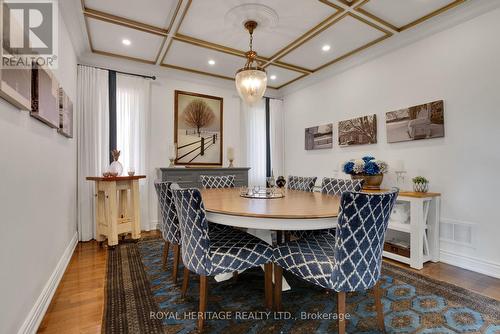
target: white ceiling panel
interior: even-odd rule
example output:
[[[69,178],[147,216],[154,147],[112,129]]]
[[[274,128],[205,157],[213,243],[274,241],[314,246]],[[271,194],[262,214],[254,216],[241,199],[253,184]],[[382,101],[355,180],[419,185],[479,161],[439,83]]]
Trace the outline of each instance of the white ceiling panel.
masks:
[[[454,2],[449,0],[403,0],[405,1],[397,0],[370,0],[361,6],[361,9],[383,20],[396,27],[400,28],[440,9]]]
[[[361,47],[366,45],[373,41],[386,35],[386,33],[358,19],[351,15],[347,15],[314,37],[290,52],[280,59],[280,61],[306,68],[313,70],[318,68]],[[321,49],[326,45],[331,46],[327,52]]]
[[[190,44],[182,41],[174,40],[163,62],[164,64],[176,66],[227,77],[232,78],[238,69],[244,66],[245,62],[245,58],[217,51]],[[216,63],[213,65],[208,64],[212,59]]]
[[[269,57],[277,52],[317,25],[328,17],[336,13],[337,9],[320,1],[306,0],[255,0],[251,2],[264,5],[272,9],[278,16],[278,22],[274,28],[258,27],[254,33],[254,48],[260,56]],[[234,22],[227,19],[226,13],[235,7],[249,2],[245,0],[193,0],[179,30],[181,34],[243,51],[248,50],[249,36],[242,24],[240,28],[234,26]],[[248,13],[249,19],[252,13]]]
[[[85,0],[84,4],[87,8],[100,11],[117,16],[143,23],[163,29],[167,29],[174,14],[179,0],[137,0],[131,1],[117,0]]]
[[[277,66],[271,65],[266,68],[267,75],[268,79],[268,86],[275,88],[279,87],[303,75],[303,73],[290,70]],[[274,76],[277,78],[273,79],[273,77]]]
[[[155,60],[159,51],[163,38],[160,36],[121,26],[90,18],[87,18],[89,34],[94,49],[100,51],[151,61]],[[127,38],[131,43],[129,46],[123,45],[122,41]]]

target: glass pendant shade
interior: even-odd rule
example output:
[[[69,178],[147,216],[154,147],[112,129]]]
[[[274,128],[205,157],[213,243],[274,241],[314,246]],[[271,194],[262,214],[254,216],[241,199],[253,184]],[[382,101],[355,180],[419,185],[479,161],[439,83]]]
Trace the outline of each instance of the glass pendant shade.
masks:
[[[267,87],[267,76],[265,71],[260,69],[242,69],[237,73],[235,78],[236,86],[238,93],[244,102],[248,105],[253,105],[262,99]]]
[[[252,106],[262,99],[267,87],[267,75],[264,69],[260,65],[257,60],[257,53],[252,49],[253,41],[253,31],[258,25],[256,21],[249,21],[245,22],[244,26],[249,32],[250,36],[249,51],[245,53],[247,61],[244,67],[237,71],[235,78],[236,87],[239,95],[246,104]]]

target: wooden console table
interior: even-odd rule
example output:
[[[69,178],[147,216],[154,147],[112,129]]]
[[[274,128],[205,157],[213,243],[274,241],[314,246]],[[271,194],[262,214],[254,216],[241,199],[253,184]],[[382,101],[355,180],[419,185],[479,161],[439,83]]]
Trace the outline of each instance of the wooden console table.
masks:
[[[422,269],[425,262],[429,261],[438,262],[440,253],[439,236],[440,206],[440,193],[421,193],[400,191],[397,202],[409,203],[410,209],[410,223],[406,224],[390,221],[388,229],[410,234],[410,258],[400,255],[385,251],[383,252],[383,256],[401,262],[408,264],[415,269]]]
[[[87,177],[86,179],[90,181],[95,181],[96,197],[96,240],[100,242],[107,238],[108,240],[108,246],[114,246],[118,244],[118,235],[125,233],[131,233],[132,239],[139,239],[141,231],[139,189],[139,180],[147,177],[144,174],[135,176],[107,177]]]

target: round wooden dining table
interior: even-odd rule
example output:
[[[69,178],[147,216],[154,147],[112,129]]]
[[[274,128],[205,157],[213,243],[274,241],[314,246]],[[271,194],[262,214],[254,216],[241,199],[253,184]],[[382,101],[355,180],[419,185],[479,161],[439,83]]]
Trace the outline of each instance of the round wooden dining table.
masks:
[[[279,231],[310,230],[325,229],[335,227],[339,211],[340,197],[328,195],[316,192],[309,192],[293,190],[284,190],[284,197],[269,199],[240,197],[241,190],[237,188],[226,188],[224,189],[205,189],[201,191],[204,203],[208,221],[224,225],[252,229]]]
[[[285,231],[316,230],[332,228],[336,226],[340,203],[340,197],[328,195],[316,192],[309,192],[293,190],[284,190],[284,197],[269,199],[240,197],[241,190],[237,188],[224,188],[222,189],[207,189],[201,190],[203,201],[205,206],[207,221],[215,223],[235,227],[246,228],[247,232],[256,236],[270,244],[279,244],[287,239],[287,234],[283,233]],[[215,277],[216,281],[223,281],[231,278],[232,274],[222,274]],[[283,276],[281,287],[282,291],[291,290],[290,286]]]

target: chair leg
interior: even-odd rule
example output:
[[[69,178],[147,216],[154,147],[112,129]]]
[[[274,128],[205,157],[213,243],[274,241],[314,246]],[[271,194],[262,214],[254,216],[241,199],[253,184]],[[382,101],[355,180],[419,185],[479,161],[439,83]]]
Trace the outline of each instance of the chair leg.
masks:
[[[267,309],[271,310],[273,306],[273,286],[272,281],[273,269],[273,265],[270,261],[270,263],[266,263],[264,266],[265,276],[265,305]]]
[[[341,334],[345,334],[346,326],[345,316],[346,310],[346,293],[344,292],[338,292],[337,295],[338,302],[337,305],[338,325],[338,333]]]
[[[207,304],[208,298],[208,285],[207,276],[200,275],[200,284],[199,311],[199,315],[197,325],[199,331],[201,332],[203,329]]]
[[[186,267],[184,267],[183,275],[183,279],[181,297],[183,298],[186,296],[188,287],[189,285],[189,276],[190,272],[188,268]]]
[[[170,243],[169,241],[165,241],[164,244],[162,258],[162,269],[165,270],[167,269],[167,265],[168,255],[169,251]]]
[[[378,329],[383,333],[385,333],[384,312],[383,310],[382,299],[383,292],[379,282],[378,281],[374,288],[374,292],[375,304],[377,315],[377,319]]]
[[[275,264],[273,265],[274,271],[274,280],[275,284],[274,289],[274,305],[275,311],[281,311],[282,309],[281,301],[282,287],[282,269],[279,265]]]
[[[232,275],[233,278],[236,279],[238,278],[238,271],[234,271]]]
[[[176,244],[173,245],[174,254],[174,258],[173,271],[172,276],[174,284],[178,283],[177,282],[178,271],[180,256],[180,245]]]

